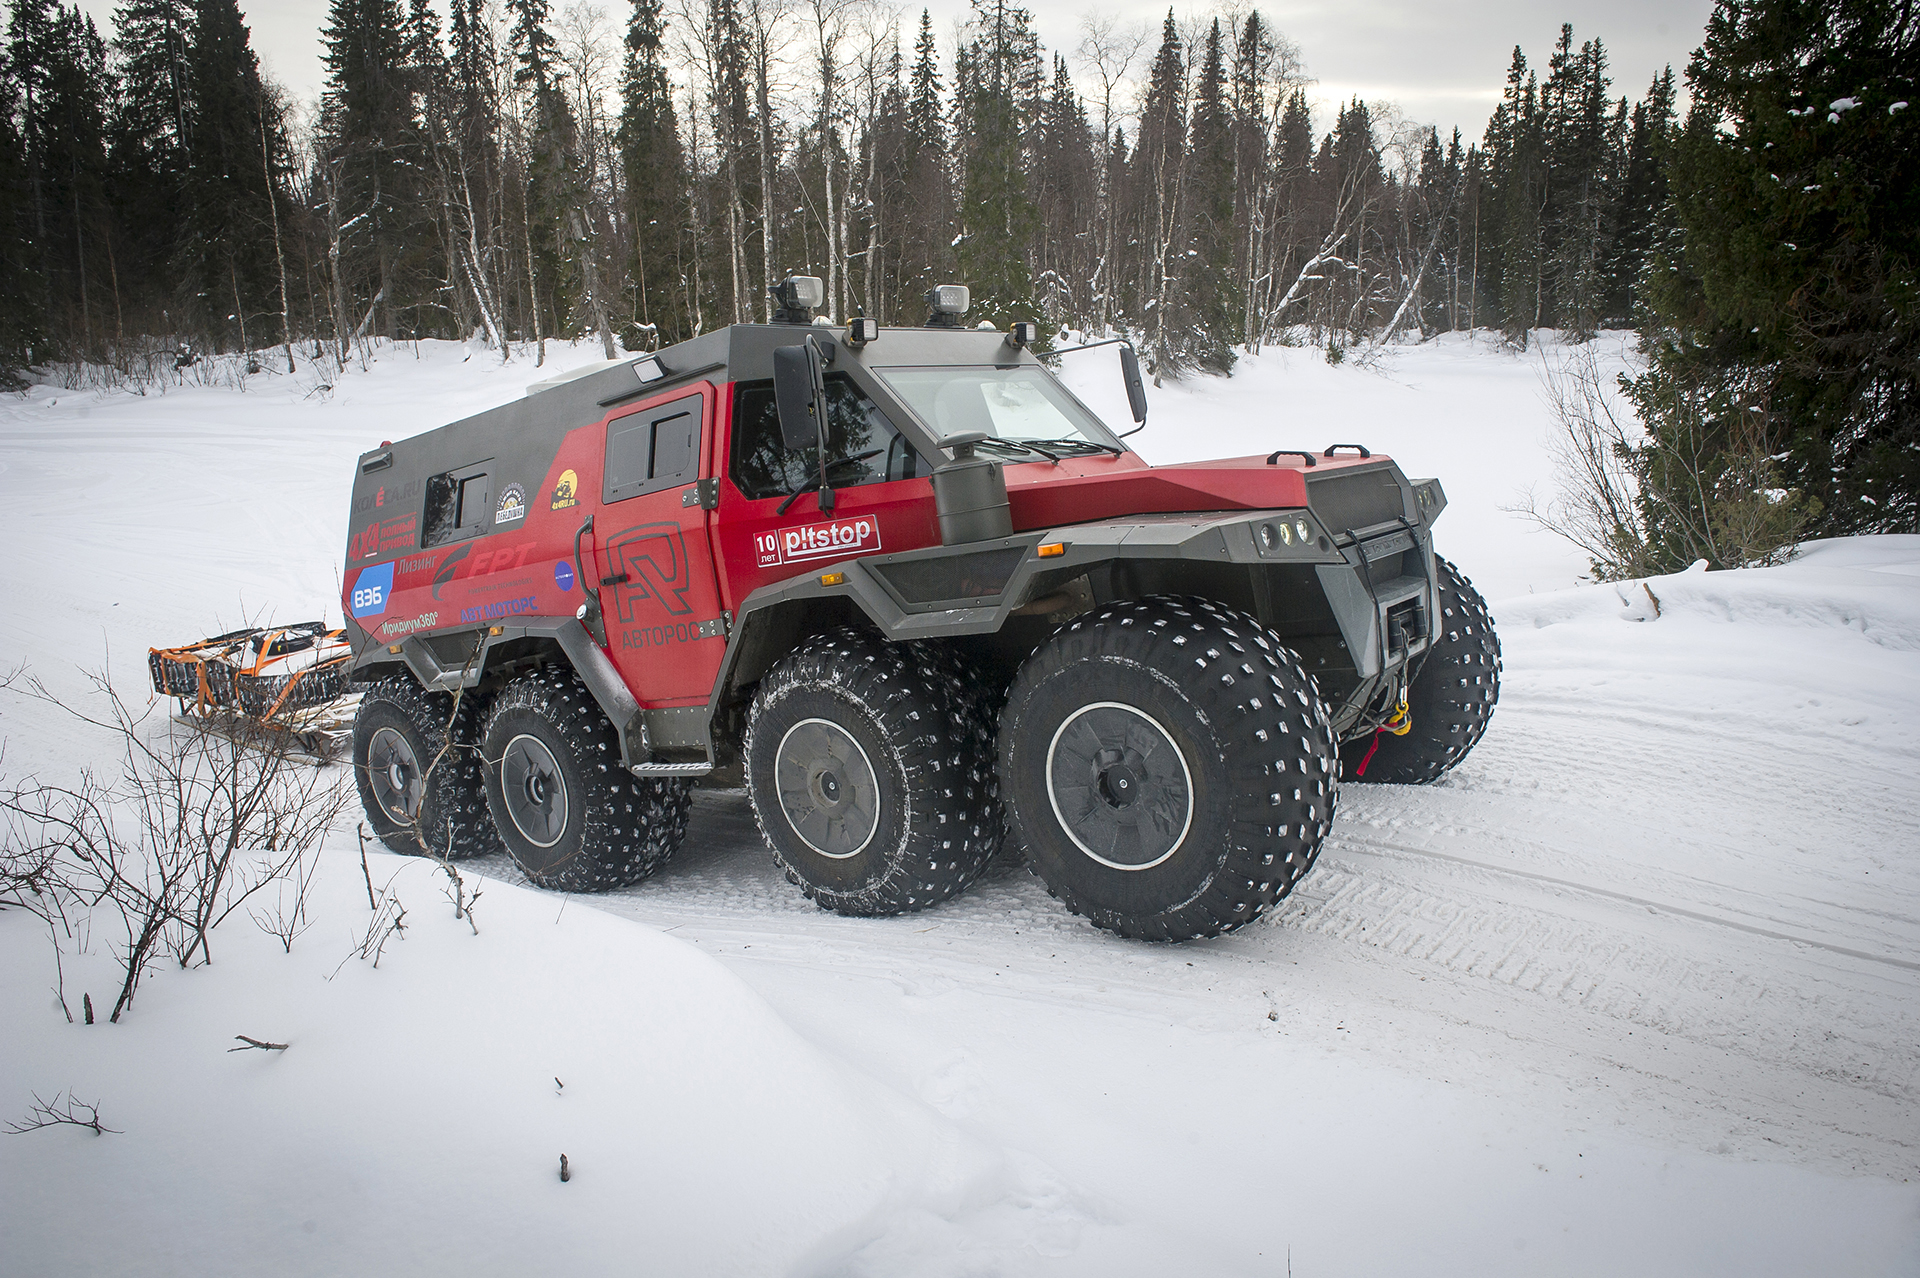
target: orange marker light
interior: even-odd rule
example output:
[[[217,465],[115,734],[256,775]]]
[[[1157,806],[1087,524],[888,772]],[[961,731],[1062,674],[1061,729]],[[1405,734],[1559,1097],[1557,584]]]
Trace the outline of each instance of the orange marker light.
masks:
[[[1061,542],[1038,545],[1035,551],[1039,557],[1057,557],[1065,554],[1066,543]]]
[[[821,574],[818,579],[821,586],[837,586],[845,583],[847,574],[839,572]]]

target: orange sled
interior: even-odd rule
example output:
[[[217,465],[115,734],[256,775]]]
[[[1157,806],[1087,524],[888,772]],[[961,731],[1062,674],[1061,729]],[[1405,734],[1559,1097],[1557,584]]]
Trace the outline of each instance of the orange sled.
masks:
[[[150,649],[149,668],[155,693],[180,699],[177,721],[218,730],[232,729],[241,719],[292,737],[292,744],[321,762],[334,756],[350,731],[352,707],[348,705],[348,664],[352,652],[342,630],[328,630],[321,622],[309,622],[288,626],[239,630],[179,647]]]

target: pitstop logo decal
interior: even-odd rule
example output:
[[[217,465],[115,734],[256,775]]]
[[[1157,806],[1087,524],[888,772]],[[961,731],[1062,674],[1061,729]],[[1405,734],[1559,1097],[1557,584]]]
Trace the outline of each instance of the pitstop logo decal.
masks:
[[[882,544],[877,521],[872,515],[775,530],[754,535],[758,566],[764,568],[789,563],[826,558],[844,558],[879,550]]]

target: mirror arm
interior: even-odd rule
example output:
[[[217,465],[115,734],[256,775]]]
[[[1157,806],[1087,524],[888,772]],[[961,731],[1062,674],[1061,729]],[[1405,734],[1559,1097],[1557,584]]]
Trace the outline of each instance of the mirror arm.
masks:
[[[826,415],[827,409],[823,367],[831,361],[831,345],[824,349],[815,335],[810,334],[806,340],[812,357],[808,362],[811,377],[816,434],[816,453],[819,466],[817,509],[822,512],[831,512],[835,507],[835,494],[827,479],[827,452],[828,436]]]

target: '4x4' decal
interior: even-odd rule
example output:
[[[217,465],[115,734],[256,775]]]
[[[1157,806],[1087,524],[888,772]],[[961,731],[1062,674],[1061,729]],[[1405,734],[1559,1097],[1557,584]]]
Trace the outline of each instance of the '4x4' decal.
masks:
[[[615,594],[619,621],[634,622],[637,602],[652,597],[671,615],[684,615],[693,609],[685,597],[692,583],[683,530],[677,523],[663,522],[640,525],[617,534],[607,545],[608,561],[614,577],[626,576]]]

